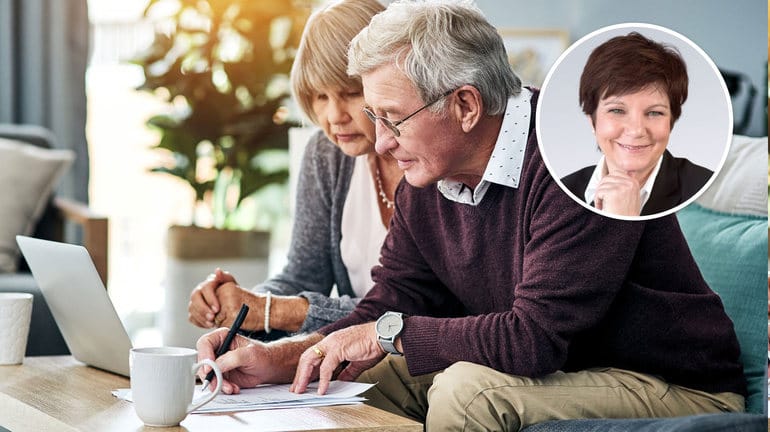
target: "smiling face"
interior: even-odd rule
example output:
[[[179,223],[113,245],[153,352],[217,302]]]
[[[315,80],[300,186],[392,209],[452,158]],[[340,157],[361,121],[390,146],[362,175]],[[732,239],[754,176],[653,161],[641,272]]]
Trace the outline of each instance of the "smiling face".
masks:
[[[312,108],[318,123],[329,139],[333,142],[346,154],[350,156],[357,156],[373,152],[375,140],[375,127],[362,111],[364,104],[363,93],[361,89],[353,88],[321,88],[312,97]]]
[[[602,98],[598,104],[593,122],[594,132],[598,144],[606,159],[607,168],[610,173],[619,171],[633,177],[642,184],[646,181],[668,145],[671,129],[671,113],[668,96],[656,86],[650,86],[633,93],[619,96],[615,95]]]

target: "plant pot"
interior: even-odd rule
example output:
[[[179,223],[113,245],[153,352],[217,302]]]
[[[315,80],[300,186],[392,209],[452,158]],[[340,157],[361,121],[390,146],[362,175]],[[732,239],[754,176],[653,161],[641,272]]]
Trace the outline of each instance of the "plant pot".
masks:
[[[191,291],[218,267],[233,274],[240,286],[249,288],[267,279],[270,242],[270,233],[261,231],[242,231],[224,230],[191,226],[171,226],[167,233],[167,257],[166,276],[164,284],[165,300],[160,316],[160,324],[164,345],[194,348],[198,338],[210,330],[198,328],[188,321],[188,307]]]

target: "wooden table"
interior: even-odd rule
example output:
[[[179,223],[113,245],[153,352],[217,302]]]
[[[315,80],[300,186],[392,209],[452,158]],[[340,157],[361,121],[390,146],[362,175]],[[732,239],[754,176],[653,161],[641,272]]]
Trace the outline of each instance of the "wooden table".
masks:
[[[114,397],[111,393],[113,389],[130,387],[129,379],[86,366],[70,356],[26,357],[22,366],[0,366],[0,425],[14,432],[35,431],[139,431],[143,430],[176,431],[243,431],[333,430],[352,431],[422,431],[422,424],[366,405],[355,405],[313,408],[299,408],[216,414],[190,414],[179,427],[163,428],[145,427],[136,415],[132,404]]]

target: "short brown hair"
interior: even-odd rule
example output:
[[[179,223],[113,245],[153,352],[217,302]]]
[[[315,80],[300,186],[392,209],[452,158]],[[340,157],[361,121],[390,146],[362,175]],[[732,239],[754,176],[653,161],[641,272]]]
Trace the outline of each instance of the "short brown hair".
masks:
[[[318,123],[312,108],[313,95],[322,87],[333,87],[362,89],[360,77],[350,77],[347,73],[348,58],[347,53],[350,42],[357,33],[368,25],[372,17],[385,9],[377,0],[343,0],[331,4],[313,14],[306,24],[291,72],[291,82],[293,94],[301,109],[312,122]]]
[[[681,114],[681,108],[687,98],[688,90],[688,77],[685,63],[676,48],[653,41],[636,32],[632,32],[627,35],[614,37],[596,48],[591,53],[583,70],[580,81],[579,99],[583,112],[588,115],[595,121],[595,114],[599,101],[605,97],[624,95],[636,92],[652,85],[657,85],[668,96],[672,116],[671,127]]]

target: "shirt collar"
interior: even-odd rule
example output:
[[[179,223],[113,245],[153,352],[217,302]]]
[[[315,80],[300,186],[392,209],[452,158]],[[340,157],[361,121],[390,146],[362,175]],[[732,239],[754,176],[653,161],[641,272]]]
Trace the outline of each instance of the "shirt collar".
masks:
[[[523,87],[519,94],[508,99],[500,131],[489,161],[482,176],[482,180],[473,191],[460,182],[449,180],[440,180],[437,185],[439,190],[445,198],[461,203],[472,205],[478,205],[486,192],[490,183],[494,183],[513,188],[518,188],[524,155],[528,139],[531,111],[531,103],[532,91]]]
[[[602,156],[596,166],[585,190],[584,197],[586,202],[590,203],[594,202],[597,187],[603,176],[606,170],[606,163],[605,156]],[[651,194],[653,186],[661,166],[663,157],[661,156],[652,172],[645,183],[640,189],[640,200],[641,208],[643,208]]]

